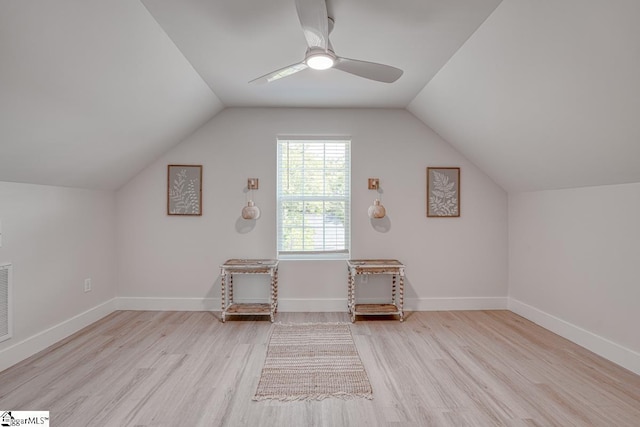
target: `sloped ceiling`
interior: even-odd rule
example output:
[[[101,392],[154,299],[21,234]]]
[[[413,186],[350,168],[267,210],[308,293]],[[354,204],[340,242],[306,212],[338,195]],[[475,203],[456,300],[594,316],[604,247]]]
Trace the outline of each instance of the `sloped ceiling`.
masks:
[[[9,181],[100,189],[117,189],[158,156],[208,120],[222,108],[222,104],[140,2],[124,0],[96,1],[77,1],[3,0],[0,4],[0,181]]]
[[[337,20],[331,39],[338,55],[390,64],[406,70],[402,78],[392,85],[372,82],[331,69],[321,74],[308,71],[268,85],[251,86],[248,80],[303,58],[305,45],[292,0],[142,0],[55,0],[7,0],[0,2],[0,180],[101,189],[117,189],[166,150],[175,145],[226,106],[393,107],[407,108],[509,191],[537,190],[640,181],[640,24],[640,3],[636,0],[395,0],[328,0],[329,13]]]
[[[541,190],[635,182],[640,182],[640,4],[638,0],[569,0],[553,1],[505,0],[481,27],[426,86],[407,108],[509,191]]]

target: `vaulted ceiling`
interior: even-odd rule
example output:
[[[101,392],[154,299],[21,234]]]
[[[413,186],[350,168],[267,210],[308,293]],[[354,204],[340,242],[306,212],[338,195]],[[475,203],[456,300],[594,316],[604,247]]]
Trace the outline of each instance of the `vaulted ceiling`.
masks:
[[[3,0],[0,4],[0,180],[114,190],[225,107],[248,106],[407,108],[509,191],[548,189],[640,181],[640,28],[636,21],[640,13],[638,0],[394,0],[327,0],[329,13],[336,21],[330,40],[340,56],[388,64],[404,69],[404,75],[394,84],[377,83],[335,70],[320,72],[308,70],[266,85],[251,85],[247,81],[276,69],[302,60],[306,47],[293,0],[113,0],[79,1]]]

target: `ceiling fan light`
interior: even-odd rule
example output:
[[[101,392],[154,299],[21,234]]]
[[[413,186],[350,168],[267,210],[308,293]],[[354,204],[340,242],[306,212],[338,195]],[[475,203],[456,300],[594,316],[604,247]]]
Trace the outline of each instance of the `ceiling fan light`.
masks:
[[[315,70],[325,70],[331,68],[335,64],[334,58],[327,54],[323,53],[319,53],[317,54],[311,55],[307,57],[306,62],[307,66]]]

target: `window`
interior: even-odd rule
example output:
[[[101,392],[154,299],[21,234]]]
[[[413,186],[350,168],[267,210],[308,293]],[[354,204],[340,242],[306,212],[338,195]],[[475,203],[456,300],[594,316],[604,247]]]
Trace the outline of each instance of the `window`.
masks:
[[[285,258],[348,258],[350,243],[350,140],[324,140],[278,139],[277,214],[277,229],[278,257]]]

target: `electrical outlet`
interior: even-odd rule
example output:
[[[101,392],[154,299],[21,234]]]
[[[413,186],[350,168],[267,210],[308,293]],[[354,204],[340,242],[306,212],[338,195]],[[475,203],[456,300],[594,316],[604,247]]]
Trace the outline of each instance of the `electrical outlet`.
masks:
[[[90,292],[92,289],[92,283],[91,278],[88,278],[84,280],[84,292]]]

